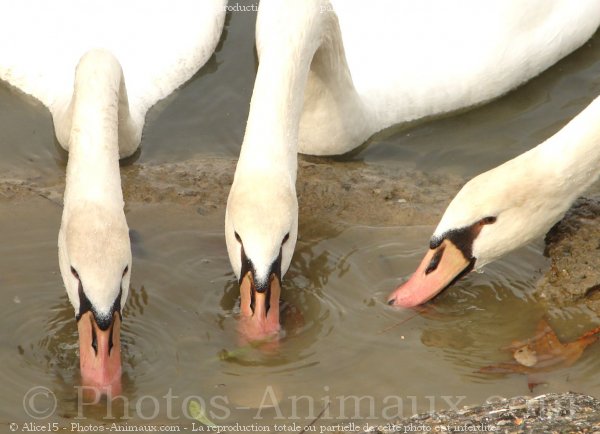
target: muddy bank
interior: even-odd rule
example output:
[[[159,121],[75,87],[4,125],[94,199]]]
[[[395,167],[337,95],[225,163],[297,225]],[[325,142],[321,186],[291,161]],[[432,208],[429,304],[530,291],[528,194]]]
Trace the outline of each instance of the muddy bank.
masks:
[[[431,174],[418,171],[397,170],[391,167],[352,162],[337,162],[326,159],[300,158],[297,187],[300,210],[300,220],[317,219],[333,222],[345,222],[351,224],[380,225],[434,225],[439,219],[445,207],[465,180],[455,176]],[[212,158],[160,165],[134,164],[122,168],[122,183],[126,204],[172,203],[196,208],[199,214],[223,213],[235,169],[235,160]],[[33,196],[41,196],[61,205],[65,179],[44,179],[32,174],[21,173],[17,174],[4,174],[0,180],[0,200],[23,200]]]
[[[412,432],[444,432],[448,433],[467,432],[490,432],[510,434],[525,433],[545,434],[556,433],[594,433],[600,431],[600,401],[590,396],[572,393],[548,394],[531,398],[519,397],[474,407],[468,407],[455,411],[443,411],[430,414],[423,414],[375,428],[366,432],[373,434],[390,434]]]
[[[318,230],[319,225],[346,223],[352,225],[389,226],[436,225],[447,205],[466,180],[455,175],[437,174],[358,162],[339,162],[323,158],[300,157],[297,190],[299,202],[301,233],[303,224],[308,230]],[[591,190],[592,198],[579,198],[563,219],[547,233],[545,255],[551,258],[551,266],[537,283],[536,296],[547,305],[560,306],[582,303],[600,314],[600,183],[596,183]],[[147,204],[170,203],[192,208],[201,216],[223,215],[235,168],[235,160],[219,158],[204,158],[179,163],[161,164],[132,164],[122,168],[122,184],[127,207]],[[61,207],[64,188],[64,177],[45,178],[36,174],[15,172],[0,174],[0,201],[6,202],[27,200],[33,197],[43,197]]]
[[[323,158],[300,157],[297,190],[300,212],[301,237],[303,225],[307,231],[318,230],[320,225],[344,223],[352,225],[387,226],[436,225],[447,205],[466,180],[455,175],[437,174],[358,162],[339,162]],[[551,259],[551,266],[537,284],[536,297],[548,306],[560,306],[583,304],[600,314],[600,183],[596,183],[590,191],[591,198],[579,198],[561,221],[547,233],[545,254]],[[219,158],[206,158],[171,164],[132,164],[122,168],[122,183],[127,208],[146,204],[169,203],[192,208],[201,216],[223,215],[235,168],[235,160]],[[27,200],[33,197],[43,197],[61,207],[64,188],[64,177],[46,178],[30,173],[5,173],[0,176],[0,201],[6,202]]]
[[[592,198],[579,198],[573,205],[562,220],[555,225],[547,234],[545,238],[545,255],[551,259],[551,266],[537,283],[536,288],[536,296],[544,303],[549,306],[558,306],[583,305],[600,314],[600,197],[596,196]]]

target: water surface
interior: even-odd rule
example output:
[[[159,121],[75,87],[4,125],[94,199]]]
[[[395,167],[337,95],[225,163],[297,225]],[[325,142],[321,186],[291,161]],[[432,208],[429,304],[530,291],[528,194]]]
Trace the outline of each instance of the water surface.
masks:
[[[124,405],[114,407],[114,416],[125,416],[130,423],[184,422],[182,408],[191,399],[204,399],[214,421],[221,423],[270,424],[283,418],[307,423],[328,405],[323,424],[358,416],[370,421],[447,407],[449,403],[474,404],[494,396],[529,394],[525,377],[475,374],[477,368],[507,358],[499,349],[514,339],[526,337],[545,314],[563,339],[570,339],[599,323],[595,314],[579,309],[546,311],[531,298],[532,286],[548,265],[540,241],[518,251],[461,282],[421,313],[393,310],[384,304],[386,294],[413,271],[424,253],[432,226],[372,227],[313,221],[301,221],[301,238],[285,282],[283,298],[303,313],[304,324],[295,323],[275,353],[267,354],[251,348],[239,352],[235,331],[236,287],[223,240],[223,210],[207,217],[181,205],[128,205],[127,218],[133,233],[134,261],[130,295],[123,317]],[[32,387],[46,387],[56,395],[56,410],[45,421],[56,421],[66,426],[83,414],[85,421],[108,422],[106,405],[77,407],[77,340],[73,309],[68,303],[58,270],[57,239],[61,208],[41,198],[0,204],[0,284],[2,288],[0,354],[3,368],[0,372],[0,422],[31,421],[23,402]],[[464,113],[412,126],[387,130],[344,159],[471,176],[523,152],[551,135],[600,93],[600,39],[598,35],[583,48],[526,85],[492,103]],[[256,63],[253,51],[253,13],[233,13],[228,16],[226,36],[208,65],[189,83],[150,111],[140,153],[136,164],[170,162],[213,156],[236,158],[243,134]],[[64,177],[65,155],[55,144],[50,115],[39,103],[0,84],[0,171],[49,178]],[[575,366],[546,376],[537,392],[576,391],[600,396],[599,366],[600,346],[591,346]],[[358,414],[347,397],[360,397]],[[40,396],[39,407],[52,404],[50,397]],[[275,402],[280,406],[259,411],[258,406]]]

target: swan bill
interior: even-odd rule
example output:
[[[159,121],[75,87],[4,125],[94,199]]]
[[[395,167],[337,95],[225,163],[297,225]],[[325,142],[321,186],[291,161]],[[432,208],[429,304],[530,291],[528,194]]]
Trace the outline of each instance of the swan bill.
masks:
[[[243,340],[251,342],[256,341],[262,341],[272,338],[276,338],[280,330],[279,315],[279,310],[281,287],[280,278],[274,273],[271,274],[266,291],[257,291],[253,274],[250,270],[240,280],[240,293],[241,297],[240,306],[241,315],[238,328]]]
[[[105,394],[110,397],[119,395],[121,391],[121,371],[120,330],[121,318],[119,312],[113,312],[111,320],[101,321],[102,327],[98,324],[92,311],[87,311],[78,318],[80,369],[83,388],[101,395]]]
[[[475,258],[467,258],[459,247],[449,239],[444,239],[439,246],[428,251],[417,269],[408,281],[398,287],[388,298],[388,305],[404,307],[413,307],[425,303],[450,286],[473,269],[475,262]]]

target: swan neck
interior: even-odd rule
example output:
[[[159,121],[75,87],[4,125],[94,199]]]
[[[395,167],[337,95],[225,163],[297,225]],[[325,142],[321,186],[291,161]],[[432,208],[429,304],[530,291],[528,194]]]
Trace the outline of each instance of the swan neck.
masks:
[[[565,195],[571,196],[573,200],[590,186],[600,176],[600,97],[597,97],[594,101],[555,135],[539,146],[537,158],[537,166],[546,172],[550,167],[553,172],[552,177],[565,189]]]
[[[120,181],[119,164],[119,151],[120,125],[124,117],[129,119],[129,113],[122,71],[118,61],[111,55],[105,52],[85,54],[76,69],[74,91],[68,111],[71,117],[68,143],[69,155],[67,170],[67,179],[65,191],[65,207],[69,207],[72,201],[90,201],[107,205],[113,204],[121,208],[123,203]],[[129,123],[124,119],[125,129]]]
[[[321,13],[322,1],[305,1],[265,0],[261,4],[257,21],[257,48],[260,59],[251,102],[246,131],[240,156],[242,162],[249,160],[255,165],[265,161],[269,163],[275,162],[279,165],[287,161],[289,171],[295,173],[299,125],[302,112],[305,89],[312,59],[327,35],[327,21],[332,14]]]

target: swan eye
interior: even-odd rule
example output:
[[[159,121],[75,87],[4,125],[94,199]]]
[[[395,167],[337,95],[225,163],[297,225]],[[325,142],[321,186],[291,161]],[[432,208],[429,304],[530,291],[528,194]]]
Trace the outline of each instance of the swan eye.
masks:
[[[493,216],[488,216],[490,217],[486,217],[481,220],[480,219],[480,224],[484,225],[496,223],[497,218]]]
[[[71,266],[70,269],[71,272],[74,277],[78,280],[80,279],[79,276],[78,272],[77,272],[73,266]]]
[[[122,276],[122,278],[123,276],[124,278],[127,273],[129,269],[128,264],[124,269]]]
[[[235,232],[235,237],[237,241],[241,244],[242,242],[241,238],[237,232]]]
[[[282,243],[282,245],[286,243],[288,241],[290,233],[289,235],[289,231],[283,238],[281,245]]]

